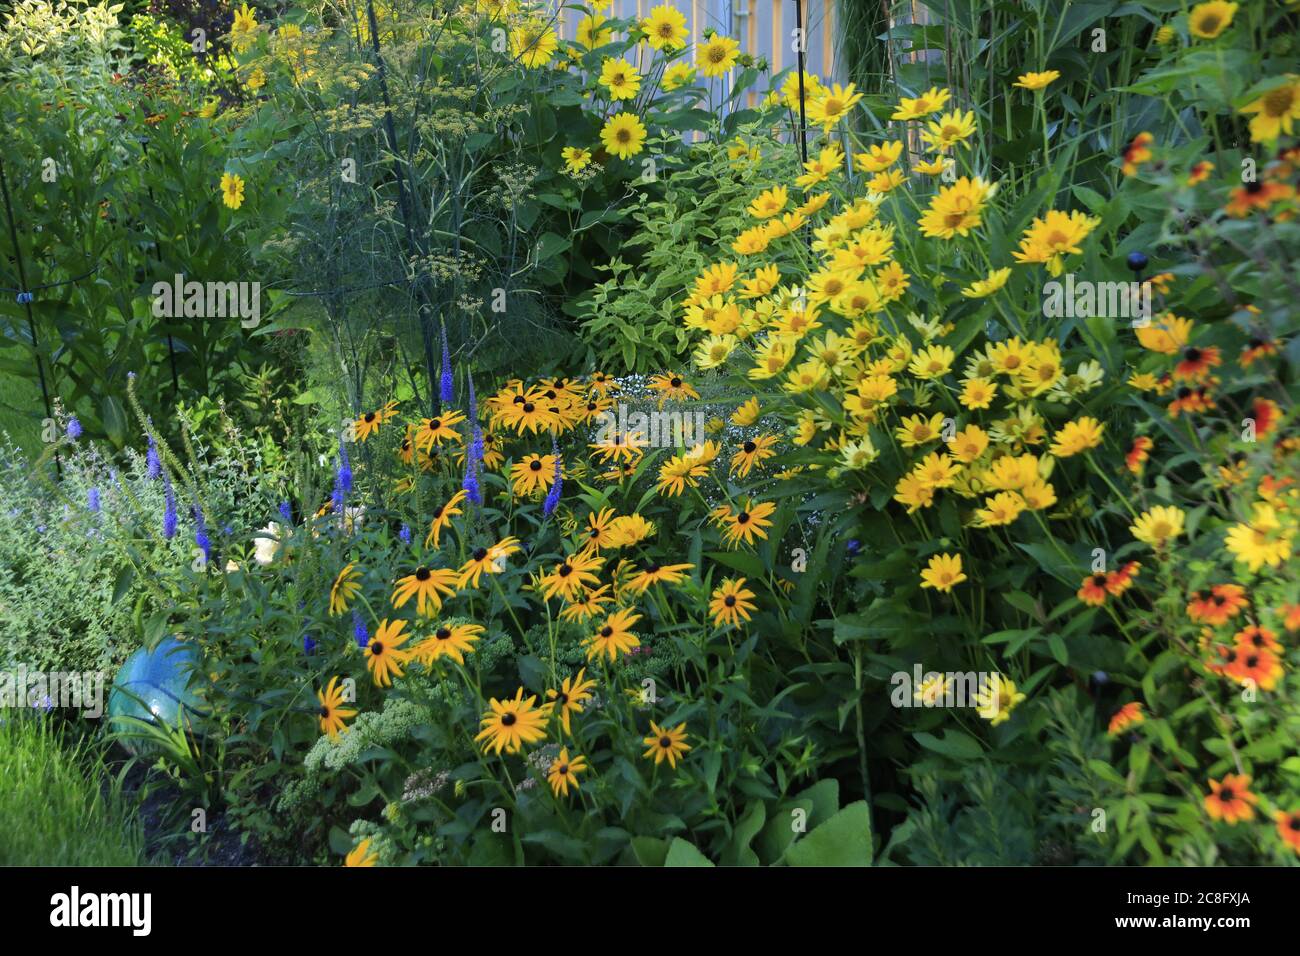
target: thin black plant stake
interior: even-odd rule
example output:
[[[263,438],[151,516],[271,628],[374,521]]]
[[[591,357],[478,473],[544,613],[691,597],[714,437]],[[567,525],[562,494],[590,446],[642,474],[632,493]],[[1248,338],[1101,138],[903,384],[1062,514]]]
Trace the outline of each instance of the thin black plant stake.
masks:
[[[4,159],[0,155],[0,192],[3,196],[11,240],[14,250],[16,266],[21,291],[19,296],[25,308],[36,361],[46,418],[53,419],[52,408],[43,366],[42,357],[32,306],[32,297],[27,288],[24,261],[18,241],[17,232],[4,167]],[[61,481],[61,461],[56,443],[54,454],[57,476]]]

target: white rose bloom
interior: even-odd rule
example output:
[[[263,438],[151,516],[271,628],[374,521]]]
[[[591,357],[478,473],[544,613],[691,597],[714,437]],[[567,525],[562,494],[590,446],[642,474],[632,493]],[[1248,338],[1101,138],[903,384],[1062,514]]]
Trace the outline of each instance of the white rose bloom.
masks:
[[[269,565],[273,560],[280,546],[279,535],[279,524],[271,521],[267,526],[259,530],[258,535],[255,539],[255,559],[259,565]]]

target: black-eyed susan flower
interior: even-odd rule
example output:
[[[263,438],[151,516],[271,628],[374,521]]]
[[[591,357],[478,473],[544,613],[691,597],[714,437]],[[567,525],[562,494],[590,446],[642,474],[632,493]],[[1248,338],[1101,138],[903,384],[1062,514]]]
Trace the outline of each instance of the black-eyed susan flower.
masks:
[[[446,503],[434,509],[430,530],[425,540],[425,547],[432,547],[436,549],[440,547],[440,536],[442,532],[449,524],[452,517],[463,513],[460,506],[466,498],[467,494],[463,489],[457,491]]]
[[[560,611],[559,616],[562,620],[580,622],[588,620],[602,613],[602,605],[612,601],[609,585],[603,584],[596,588],[583,588],[576,591],[574,599],[566,603],[565,607]]]
[[[404,619],[383,619],[374,635],[364,647],[367,668],[371,673],[376,686],[384,687],[391,686],[393,677],[400,677],[403,673],[403,668],[410,658],[410,652],[401,648],[409,639],[410,635],[403,633],[407,623]]]
[[[938,554],[931,557],[926,568],[921,573],[921,587],[934,589],[945,593],[951,591],[954,586],[967,580],[962,568],[962,559],[960,554]]]
[[[417,613],[423,616],[431,616],[441,611],[444,596],[453,596],[457,589],[460,575],[458,571],[448,568],[432,569],[423,565],[416,568],[412,573],[397,580],[391,599],[393,607],[401,608],[414,596],[417,601]]]
[[[670,400],[683,401],[687,399],[699,399],[699,393],[679,375],[674,373],[667,373],[654,376],[649,380],[649,386],[659,394],[659,407],[663,406],[664,402]]]
[[[340,733],[347,730],[346,721],[356,715],[357,710],[344,706],[347,702],[343,689],[339,685],[340,677],[333,676],[324,689],[316,691],[319,703],[318,716],[321,732],[328,735],[331,739],[337,739]]]
[[[760,462],[769,458],[775,457],[776,453],[773,448],[777,441],[777,435],[759,435],[742,443],[731,459],[730,468],[730,474],[742,477],[748,476],[755,465]]]
[[[617,659],[618,655],[627,653],[640,645],[640,641],[631,630],[632,625],[642,618],[633,608],[622,608],[607,616],[601,626],[587,641],[587,659],[590,660],[604,654],[611,662]]]
[[[1163,550],[1168,544],[1182,535],[1186,516],[1181,509],[1171,506],[1156,506],[1141,514],[1129,529],[1136,539],[1156,550]]]
[[[410,653],[413,658],[427,666],[445,655],[459,664],[464,664],[464,654],[474,651],[474,644],[478,642],[485,630],[481,625],[470,623],[448,624],[443,622],[424,640],[412,647]]]
[[[365,838],[352,850],[346,855],[344,866],[349,867],[375,867],[379,859],[378,854],[371,849],[372,838]]]
[[[566,748],[561,748],[559,753],[549,766],[547,780],[555,796],[568,796],[570,787],[576,789],[580,786],[577,774],[588,770],[588,766],[584,757],[580,755],[570,756]]]
[[[663,564],[656,562],[648,562],[640,565],[627,583],[627,589],[636,594],[642,594],[651,586],[661,583],[675,584],[680,583],[684,580],[684,572],[691,570],[694,566],[688,563],[670,564]]]
[[[724,579],[718,588],[713,590],[708,612],[713,616],[714,625],[718,627],[725,625],[738,626],[742,620],[748,622],[756,606],[753,602],[756,594],[745,587],[746,577]]]
[[[766,528],[772,525],[770,518],[777,506],[771,502],[743,503],[734,508],[724,505],[714,510],[712,516],[717,524],[722,528],[725,542],[729,548],[735,547],[742,543],[751,545],[756,538],[761,539],[767,538]]]
[[[332,585],[330,591],[329,614],[336,616],[342,614],[348,610],[350,603],[361,590],[361,574],[356,568],[355,563],[349,563],[339,573]]]
[[[490,546],[476,548],[460,570],[459,588],[465,588],[469,586],[478,587],[482,574],[497,574],[505,571],[505,559],[520,550],[519,540],[513,536],[509,536]]]
[[[883,171],[895,163],[901,156],[903,149],[903,141],[895,140],[887,143],[871,145],[866,150],[855,155],[854,160],[855,167],[860,171],[869,174]]]
[[[423,418],[415,432],[414,439],[417,449],[427,450],[435,444],[439,445],[448,441],[459,442],[462,436],[455,426],[465,421],[465,415],[458,410],[452,409],[446,411],[437,418]]]
[[[582,712],[584,703],[592,699],[591,691],[596,685],[596,681],[585,678],[585,668],[581,668],[576,675],[564,679],[558,689],[548,689],[546,696],[552,703],[553,712],[559,717],[564,733],[571,734],[571,715]]]
[[[1228,774],[1220,781],[1209,779],[1210,794],[1204,799],[1204,806],[1211,819],[1233,825],[1254,819],[1254,807],[1258,800],[1257,796],[1250,791],[1251,776],[1243,774],[1236,775]]]
[[[533,452],[512,465],[510,471],[513,493],[517,496],[523,497],[545,493],[555,481],[557,461],[557,455],[540,455]]]
[[[588,550],[581,550],[566,557],[549,572],[541,576],[538,583],[543,593],[543,599],[548,600],[558,595],[566,601],[571,601],[577,597],[582,590],[599,584],[595,571],[604,563],[604,558]]]
[[[499,754],[503,751],[510,754],[518,753],[523,745],[538,742],[546,738],[546,725],[550,712],[550,705],[536,706],[536,694],[524,699],[524,689],[519,687],[515,698],[502,700],[490,699],[488,708],[481,720],[481,729],[474,739],[481,743],[485,752],[489,751]]]
[[[580,539],[580,546],[598,552],[606,548],[613,547],[616,535],[614,529],[615,513],[613,508],[604,508],[597,511],[593,511],[588,514],[586,526],[583,530]]]
[[[642,741],[648,748],[643,755],[647,758],[652,758],[657,766],[666,759],[671,768],[675,769],[677,762],[692,747],[685,742],[687,738],[686,724],[682,723],[671,729],[663,728],[652,721],[650,725],[651,732]]]
[[[643,450],[648,444],[647,439],[639,432],[615,433],[587,446],[593,449],[592,456],[604,463],[611,461],[621,461],[635,464],[644,454]]]
[[[1141,702],[1131,702],[1122,706],[1111,718],[1108,725],[1108,735],[1117,736],[1132,727],[1144,722],[1146,720]]]
[[[357,418],[354,424],[354,432],[358,441],[364,442],[373,434],[377,432],[382,424],[396,415],[397,402],[391,400],[382,408],[376,411],[366,413]]]

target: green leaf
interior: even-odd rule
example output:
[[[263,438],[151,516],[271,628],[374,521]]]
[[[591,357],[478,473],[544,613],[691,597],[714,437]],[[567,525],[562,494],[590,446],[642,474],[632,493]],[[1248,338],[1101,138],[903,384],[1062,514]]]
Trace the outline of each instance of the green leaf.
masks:
[[[978,740],[963,732],[949,728],[945,731],[942,740],[927,732],[918,732],[912,735],[925,748],[960,761],[967,761],[977,759],[982,755],[983,749]]]
[[[677,837],[673,839],[668,851],[664,864],[667,867],[683,866],[688,867],[714,867],[713,863],[690,842]]]
[[[791,866],[871,866],[873,856],[870,811],[865,801],[857,801],[844,808],[790,847],[785,853],[784,861]]]
[[[665,840],[653,837],[637,836],[632,838],[631,843],[634,856],[642,866],[653,867],[663,867],[669,852],[669,843]]]

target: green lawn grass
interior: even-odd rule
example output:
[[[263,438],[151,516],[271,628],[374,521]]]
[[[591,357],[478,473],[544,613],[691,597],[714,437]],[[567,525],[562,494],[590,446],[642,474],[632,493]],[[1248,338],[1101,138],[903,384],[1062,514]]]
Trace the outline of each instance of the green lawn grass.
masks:
[[[35,717],[12,709],[0,711],[0,844],[0,865],[79,866],[135,866],[144,863],[144,838],[137,817],[107,779],[90,746],[75,740],[50,717]]]

